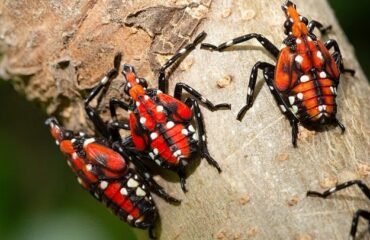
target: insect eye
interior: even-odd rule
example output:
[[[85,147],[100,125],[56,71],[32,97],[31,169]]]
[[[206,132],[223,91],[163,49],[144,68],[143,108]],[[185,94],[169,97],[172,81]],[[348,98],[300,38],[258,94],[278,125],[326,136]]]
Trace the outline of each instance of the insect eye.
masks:
[[[145,88],[149,87],[148,86],[146,79],[142,78],[139,78],[140,84],[142,86]]]
[[[305,17],[301,17],[301,21],[305,24],[308,25],[308,19]]]

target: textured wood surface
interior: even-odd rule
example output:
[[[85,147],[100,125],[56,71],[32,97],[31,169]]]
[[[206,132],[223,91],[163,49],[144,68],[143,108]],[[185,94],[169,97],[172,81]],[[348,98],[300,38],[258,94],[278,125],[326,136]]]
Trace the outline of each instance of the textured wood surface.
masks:
[[[189,168],[187,186],[190,192],[183,194],[175,178],[165,176],[171,183],[159,180],[170,192],[183,200],[181,206],[172,206],[157,198],[161,219],[159,224],[160,238],[165,240],[226,239],[346,239],[350,228],[352,215],[357,208],[369,208],[368,202],[358,189],[347,190],[327,200],[304,197],[307,190],[323,190],[340,182],[352,179],[362,179],[369,184],[370,116],[369,112],[370,90],[367,80],[360,68],[352,49],[340,28],[327,2],[320,0],[307,1],[297,0],[298,9],[302,15],[333,26],[333,31],[322,39],[333,38],[339,42],[346,66],[357,71],[355,78],[343,74],[338,91],[338,118],[348,129],[342,136],[339,128],[330,127],[320,132],[313,132],[301,127],[297,149],[291,146],[291,129],[288,121],[281,113],[260,74],[258,81],[259,90],[254,104],[241,123],[235,120],[237,113],[244,103],[250,71],[254,63],[259,60],[275,62],[255,41],[250,42],[225,53],[213,53],[201,50],[193,51],[173,73],[170,79],[170,92],[177,82],[185,82],[198,90],[215,103],[228,102],[232,104],[232,111],[211,112],[203,108],[210,152],[220,164],[223,170],[221,175],[205,161],[197,162]],[[209,34],[205,41],[217,44],[246,33],[257,32],[266,36],[279,47],[284,37],[282,27],[285,17],[280,7],[282,0],[255,1],[251,0],[180,1],[110,1],[63,1],[33,2],[23,6],[21,1],[7,1],[0,3],[1,32],[0,49],[3,54],[0,73],[2,78],[11,80],[18,91],[42,105],[49,114],[59,114],[67,126],[76,129],[86,125],[81,99],[87,89],[93,86],[110,66],[114,54],[117,50],[124,52],[124,61],[135,65],[139,74],[150,81],[151,86],[156,86],[155,77],[160,64],[191,37],[202,30]],[[108,95],[122,97],[120,86],[122,82],[121,76],[112,85]],[[365,226],[362,222],[360,226],[362,239],[370,239]],[[106,107],[106,98],[100,104],[101,109]]]

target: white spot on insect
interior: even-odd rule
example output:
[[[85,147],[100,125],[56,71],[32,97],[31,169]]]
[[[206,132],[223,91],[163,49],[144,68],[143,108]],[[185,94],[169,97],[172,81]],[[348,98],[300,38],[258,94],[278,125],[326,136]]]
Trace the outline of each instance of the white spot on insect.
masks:
[[[248,95],[252,95],[252,90],[249,86],[247,92]]]
[[[94,196],[96,199],[100,199],[100,197],[98,193],[96,192],[95,191]]]
[[[181,150],[178,150],[174,152],[173,155],[175,157],[177,157],[181,155],[182,154]]]
[[[145,124],[146,120],[146,118],[144,117],[140,117],[140,122],[141,124]]]
[[[292,112],[296,114],[298,112],[298,108],[297,105],[292,105]]]
[[[312,40],[312,38],[311,37],[307,37],[307,39],[310,43]]]
[[[108,182],[106,181],[102,181],[99,186],[102,190],[106,189],[108,186]]]
[[[260,41],[263,46],[264,44],[266,43],[262,40]]]
[[[204,103],[208,102],[207,101],[207,99],[203,97],[201,97],[201,101]]]
[[[324,110],[326,110],[327,106],[325,105],[320,105],[319,104],[318,109],[320,112]]]
[[[142,197],[146,195],[146,192],[142,189],[140,187],[136,189],[136,195]]]
[[[291,105],[293,105],[295,101],[295,97],[293,96],[289,96],[289,98],[288,98]]]
[[[157,159],[156,158],[155,163],[160,166],[162,164],[160,160]]]
[[[270,90],[274,90],[274,87],[271,85],[269,85]]]
[[[330,89],[333,94],[336,94],[336,88],[332,86],[330,86]]]
[[[154,148],[153,151],[154,154],[157,155],[159,154],[159,152],[157,148]]]
[[[301,44],[302,42],[303,41],[299,38],[296,39],[296,44]]]
[[[131,188],[136,188],[139,184],[137,181],[132,178],[130,178],[127,182],[127,186]]]
[[[161,90],[157,90],[156,93],[157,94],[161,94],[163,92]]]
[[[289,18],[290,22],[294,23],[292,22],[294,22],[293,18]]]
[[[140,102],[138,101],[136,101],[136,106],[139,107],[140,106]]]
[[[132,221],[133,220],[133,216],[129,214],[127,217],[127,221]]]
[[[205,135],[202,135],[202,140],[205,141],[206,141],[206,139]]]
[[[330,194],[331,193],[335,191],[336,190],[335,186],[334,188],[329,189]]]
[[[144,99],[147,100],[149,100],[149,96],[145,95],[144,94]]]
[[[183,135],[187,136],[189,132],[188,131],[188,130],[184,128],[185,129],[181,129],[183,130],[181,131]]]
[[[131,84],[132,83],[127,83],[127,85],[130,89],[132,87]]]
[[[72,158],[75,159],[79,158],[78,157],[78,156],[76,152],[73,152],[72,154]]]
[[[300,55],[298,55],[295,57],[295,61],[300,64],[303,62],[303,57]]]
[[[190,132],[195,132],[195,130],[193,126],[191,125],[190,124],[188,128]]]
[[[327,107],[327,105],[321,105],[323,106],[323,110],[326,111]]]
[[[199,117],[201,117],[201,114],[199,113],[196,115]]]
[[[87,145],[92,143],[95,142],[95,138],[89,138],[85,140],[83,144],[83,147],[86,147]]]
[[[316,56],[320,59],[322,60],[323,58],[322,52],[321,51],[317,51],[317,52]]]
[[[69,167],[72,167],[72,163],[68,160],[67,159],[67,163]]]
[[[163,112],[163,108],[164,109],[162,105],[158,105],[156,108],[156,111],[159,112]]]
[[[233,40],[231,40],[227,42],[226,45],[227,46],[229,46],[233,44]]]
[[[302,100],[304,96],[303,93],[298,93],[297,96],[298,99],[301,100]]]
[[[83,185],[83,182],[81,178],[79,177],[77,177],[77,180],[80,185]]]
[[[286,109],[284,105],[280,105],[280,109],[284,112],[286,112]]]
[[[150,138],[153,140],[155,140],[158,136],[159,135],[155,132],[154,132],[150,134]]]
[[[86,166],[85,166],[87,171],[91,171],[92,169],[92,165],[90,164],[86,164]]]
[[[174,127],[175,125],[176,124],[172,121],[168,121],[166,124],[167,129],[170,129]]]
[[[136,179],[138,179],[138,175],[134,175],[134,179],[138,180]]]
[[[310,79],[308,75],[302,75],[300,78],[300,80],[302,83],[305,82],[309,81]]]
[[[186,48],[182,48],[179,52],[181,54],[185,53],[187,51]]]
[[[155,157],[153,153],[151,152],[149,152],[149,155],[151,159],[154,159]]]
[[[56,145],[59,145],[59,141],[57,140],[55,141]]]
[[[126,196],[128,195],[128,193],[127,189],[123,187],[123,188],[120,189],[120,194]]]
[[[319,74],[320,78],[326,78],[327,77],[327,73],[326,75],[325,71],[321,71],[323,72],[319,72],[321,73]]]
[[[103,84],[106,84],[108,82],[109,78],[106,76],[104,77],[103,78],[100,82]]]
[[[71,140],[71,143],[75,143],[76,141],[75,137],[74,139],[73,137]]]

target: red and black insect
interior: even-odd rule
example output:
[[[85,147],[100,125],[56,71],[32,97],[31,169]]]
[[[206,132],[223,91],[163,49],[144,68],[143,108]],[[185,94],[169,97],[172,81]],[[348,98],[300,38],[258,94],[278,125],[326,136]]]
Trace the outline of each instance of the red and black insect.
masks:
[[[241,121],[246,112],[252,105],[258,69],[262,70],[266,81],[271,92],[279,105],[282,112],[286,114],[292,127],[292,142],[295,147],[298,133],[298,122],[301,122],[305,126],[318,127],[325,124],[337,124],[344,133],[345,127],[337,120],[336,115],[337,108],[335,100],[341,72],[349,72],[353,75],[355,71],[343,68],[342,56],[338,45],[335,40],[329,40],[324,44],[317,38],[313,32],[316,27],[323,34],[327,32],[332,26],[325,27],[320,23],[314,20],[309,22],[305,17],[299,15],[294,4],[288,0],[283,4],[282,8],[286,15],[287,19],[284,24],[285,32],[287,36],[283,42],[286,46],[281,51],[262,35],[255,33],[248,34],[234,39],[217,46],[205,43],[201,45],[201,48],[210,50],[223,51],[229,47],[252,39],[258,40],[266,50],[276,58],[277,62],[276,66],[266,62],[257,62],[252,69],[248,86],[246,105],[242,108],[238,114],[237,119]],[[332,54],[328,51],[334,47],[334,51]]]
[[[174,97],[168,95],[166,90],[167,80],[165,76],[165,71],[179,59],[180,59],[194,49],[204,38],[207,35],[203,32],[197,36],[195,40],[180,50],[161,67],[158,81],[159,89],[151,88],[149,90],[147,82],[144,78],[138,77],[133,66],[124,63],[122,72],[125,78],[124,91],[130,98],[129,104],[116,99],[110,99],[110,110],[113,118],[112,127],[127,129],[131,129],[131,136],[133,144],[136,150],[151,158],[154,162],[160,166],[177,172],[180,178],[182,189],[186,192],[185,183],[185,175],[184,168],[188,163],[194,153],[198,152],[202,158],[206,158],[209,164],[221,171],[218,164],[210,155],[207,147],[205,131],[202,115],[198,104],[198,100],[205,105],[209,110],[214,111],[224,108],[230,109],[230,104],[221,104],[215,105],[185,83],[178,83],[175,88]],[[129,112],[129,124],[117,121],[116,110],[117,106]],[[102,82],[91,94],[97,94],[109,81]],[[189,97],[182,103],[182,97],[183,89],[194,98]],[[199,132],[197,133],[191,123],[194,118]]]
[[[370,201],[370,189],[360,180],[354,180],[352,181],[345,182],[325,191],[325,192],[321,193],[314,191],[309,191],[307,192],[307,196],[314,197],[326,198],[332,194],[336,192],[351,186],[353,185],[357,185],[360,189],[366,196]],[[369,233],[370,231],[370,211],[361,209],[358,209],[354,214],[353,216],[350,233],[349,239],[354,240],[356,236],[358,223],[360,217],[362,217],[368,221],[369,227]]]
[[[51,133],[63,154],[68,156],[67,162],[76,176],[79,183],[94,196],[100,201],[104,202],[106,206],[112,210],[120,219],[135,227],[146,229],[148,228],[150,237],[154,240],[153,227],[158,216],[158,213],[150,192],[151,190],[167,201],[173,203],[181,202],[167,194],[153,179],[144,165],[141,165],[136,154],[129,147],[130,139],[121,139],[117,129],[105,124],[96,111],[88,104],[97,94],[91,94],[86,100],[85,105],[88,116],[93,122],[96,128],[102,137],[98,138],[90,137],[82,132],[78,133],[67,130],[60,126],[57,120],[53,117],[48,119],[46,123],[50,128]],[[116,76],[119,65],[120,54],[115,57],[115,68],[110,71],[100,82],[104,82]],[[135,168],[130,167],[128,163],[133,163]]]

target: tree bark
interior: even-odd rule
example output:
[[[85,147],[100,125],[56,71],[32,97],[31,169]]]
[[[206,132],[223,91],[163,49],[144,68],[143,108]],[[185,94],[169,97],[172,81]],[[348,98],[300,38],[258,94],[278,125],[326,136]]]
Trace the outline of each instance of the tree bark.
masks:
[[[320,132],[310,131],[300,126],[298,148],[293,148],[291,141],[291,128],[288,121],[281,113],[267,87],[263,84],[262,75],[258,77],[259,90],[254,104],[241,123],[235,120],[237,112],[244,104],[250,71],[253,64],[260,60],[274,63],[274,59],[254,41],[224,53],[213,53],[197,49],[187,57],[170,76],[170,93],[177,82],[185,82],[215,103],[227,102],[232,104],[232,111],[210,112],[203,108],[210,152],[219,163],[224,171],[220,174],[205,161],[189,168],[187,181],[188,193],[182,193],[178,181],[158,179],[169,192],[183,200],[181,206],[172,206],[156,197],[161,218],[159,226],[161,239],[326,239],[345,239],[349,232],[352,216],[356,209],[368,207],[368,200],[356,189],[346,191],[326,200],[305,197],[307,190],[323,190],[340,182],[352,179],[362,179],[369,185],[370,160],[369,85],[344,34],[340,28],[327,2],[319,0],[310,1],[296,0],[299,12],[305,16],[333,26],[333,31],[326,37],[336,39],[340,45],[346,67],[356,69],[356,76],[342,75],[337,97],[338,109],[338,119],[348,128],[342,136],[339,128],[330,127]],[[156,87],[158,68],[163,62],[197,33],[203,30],[209,34],[205,41],[217,44],[247,33],[255,32],[263,34],[279,47],[284,37],[282,25],[286,19],[280,7],[283,0],[223,0],[175,0],[171,1],[153,0],[57,1],[4,1],[0,3],[0,49],[2,56],[0,67],[0,77],[11,82],[17,90],[29,100],[39,103],[48,114],[57,114],[69,129],[86,129],[88,122],[84,113],[82,100],[88,90],[96,84],[106,71],[111,69],[114,53],[121,50],[125,62],[133,64],[139,75],[148,79],[151,87]],[[107,94],[98,105],[104,114],[109,98],[113,96],[123,98],[121,75],[112,84]],[[362,223],[359,227],[363,233],[367,227]]]

